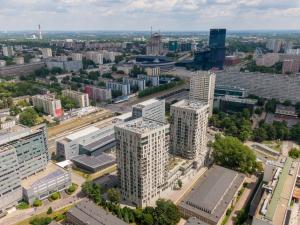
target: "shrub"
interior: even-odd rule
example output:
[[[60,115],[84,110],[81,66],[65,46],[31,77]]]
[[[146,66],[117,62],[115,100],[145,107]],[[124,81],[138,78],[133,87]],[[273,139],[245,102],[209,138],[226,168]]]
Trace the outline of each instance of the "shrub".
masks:
[[[58,192],[54,192],[56,193],[51,194],[50,199],[54,201],[60,198],[60,193]]]
[[[16,207],[16,208],[21,210],[24,209],[28,209],[29,208],[29,204],[27,202],[23,201],[19,203]]]
[[[42,205],[42,201],[38,199],[35,199],[33,203],[34,208],[35,207],[38,207]]]

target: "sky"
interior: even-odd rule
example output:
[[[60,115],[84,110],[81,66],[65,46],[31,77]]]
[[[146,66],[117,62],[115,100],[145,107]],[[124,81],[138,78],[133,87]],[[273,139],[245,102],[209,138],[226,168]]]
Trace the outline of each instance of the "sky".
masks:
[[[141,31],[150,30],[151,25],[154,30],[171,31],[203,31],[212,28],[218,28],[222,27],[232,30],[287,30],[291,29],[300,30],[300,0],[0,0],[0,31],[9,30],[35,30],[40,23],[43,30],[130,30]]]

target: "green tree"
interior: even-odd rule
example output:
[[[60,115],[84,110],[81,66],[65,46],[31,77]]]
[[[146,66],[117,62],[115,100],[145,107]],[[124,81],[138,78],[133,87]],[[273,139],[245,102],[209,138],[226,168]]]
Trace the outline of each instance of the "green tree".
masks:
[[[290,135],[292,139],[298,142],[300,142],[300,123],[299,123],[295,125],[291,128]]]
[[[42,217],[40,218],[33,218],[32,221],[31,219],[29,223],[32,225],[47,225],[51,223],[52,221],[53,220],[49,217]]]
[[[294,159],[296,159],[300,158],[300,150],[297,148],[292,148],[289,152],[289,156]]]
[[[21,114],[20,112],[19,122],[24,125],[27,126],[31,127],[32,126],[36,125],[36,124],[38,120],[39,116],[35,110],[36,109],[30,108],[26,108]]]
[[[53,211],[52,207],[49,207],[47,211],[48,216],[49,215],[53,213]]]
[[[183,184],[181,179],[178,179],[177,182],[178,187],[181,189]]]
[[[62,74],[64,72],[62,68],[58,67],[53,67],[50,71],[50,73],[55,75],[56,74]]]
[[[108,200],[112,202],[112,203],[119,204],[120,200],[120,194],[118,190],[114,188],[112,188],[108,190],[107,193]]]
[[[246,146],[240,141],[236,138],[227,136],[223,138],[224,137],[217,136],[215,141],[212,146],[213,146],[213,156],[215,160],[215,163],[224,167],[246,173],[252,174],[258,167],[255,154]]]
[[[38,199],[35,199],[33,203],[34,208],[35,207],[38,207],[42,205],[42,201]]]
[[[63,108],[68,111],[69,110],[76,108],[78,108],[79,107],[76,101],[73,99],[69,97],[65,96],[61,96],[60,98],[61,102]]]
[[[55,193],[51,194],[50,198],[52,198],[50,199],[54,201],[60,198],[60,193],[58,192],[53,192]]]
[[[180,214],[178,209],[174,203],[169,200],[159,199],[158,201],[157,199],[156,206],[154,212],[154,221],[159,225],[175,225],[179,222],[180,218]]]

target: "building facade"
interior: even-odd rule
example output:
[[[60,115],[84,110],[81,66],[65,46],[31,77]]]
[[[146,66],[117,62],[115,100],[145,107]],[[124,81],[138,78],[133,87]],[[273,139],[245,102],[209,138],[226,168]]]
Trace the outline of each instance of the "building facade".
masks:
[[[90,98],[95,101],[104,101],[111,100],[112,98],[112,96],[111,89],[102,88],[94,86],[88,85],[86,86],[85,87],[85,93],[87,93],[89,97]]]
[[[117,164],[122,196],[125,200],[139,207],[144,207],[150,204],[160,196],[163,187],[166,182],[166,167],[168,162],[169,140],[169,125],[151,120],[140,118],[120,125],[115,125],[115,131],[117,144],[116,146]]]
[[[52,56],[52,49],[50,48],[42,48],[39,50],[41,50],[43,58],[46,59],[47,58],[51,58]]]
[[[152,34],[146,48],[146,54],[148,55],[152,55],[156,56],[157,55],[161,55],[163,51],[163,44],[161,40],[161,35],[159,33],[156,33]]]
[[[201,167],[206,161],[208,148],[207,147],[207,137],[208,115],[209,106],[207,103],[199,101],[183,100],[172,105],[170,110],[171,116],[171,152],[176,155],[183,157],[190,160],[194,160],[198,162]]]
[[[211,115],[212,115],[214,96],[216,75],[213,73],[204,71],[200,71],[196,73],[195,73],[190,80],[190,88],[189,99],[192,100],[203,101],[209,104],[210,111],[209,109],[210,116]]]
[[[107,89],[109,89],[113,91],[119,91],[123,94],[121,95],[129,95],[131,91],[129,82],[128,84],[121,83],[110,81],[109,80],[106,84]]]
[[[63,90],[62,93],[62,95],[70,98],[75,100],[80,108],[88,107],[89,105],[89,95],[81,92],[70,90]]]
[[[43,109],[44,112],[52,116],[57,117],[61,117],[63,114],[63,110],[61,105],[61,101],[57,99],[55,99],[54,95],[51,95],[47,94],[45,95],[38,95],[32,96],[32,100],[33,106],[39,108]]]
[[[141,117],[157,121],[161,122],[165,122],[165,100],[151,99],[146,101],[145,101],[132,106],[132,117],[136,119]]]

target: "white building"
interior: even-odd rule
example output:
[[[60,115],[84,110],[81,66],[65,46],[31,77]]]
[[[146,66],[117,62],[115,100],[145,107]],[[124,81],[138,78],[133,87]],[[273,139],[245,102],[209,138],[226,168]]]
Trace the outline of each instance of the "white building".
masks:
[[[85,53],[85,57],[90,60],[91,60],[96,64],[102,65],[103,63],[103,54],[99,53],[100,52],[89,51]]]
[[[50,48],[41,48],[40,50],[42,53],[43,58],[51,58],[52,56],[52,49]]]
[[[160,196],[163,187],[166,182],[166,178],[167,172],[166,167],[168,162],[169,134],[169,125],[155,121],[141,118],[119,125],[115,125],[115,131],[117,143],[116,149],[117,163],[122,197],[129,202],[134,204],[139,207],[144,207],[151,204]]]
[[[165,122],[165,100],[151,99],[146,101],[145,101],[132,106],[132,114],[133,118],[139,118],[141,117],[157,121],[161,122]]]
[[[4,46],[2,47],[3,55],[9,57],[14,56],[15,53],[12,46]]]
[[[52,116],[57,117],[61,117],[63,114],[63,110],[61,105],[61,101],[57,99],[55,99],[54,95],[48,94],[44,95],[38,95],[32,96],[32,98],[33,106],[39,108],[43,109],[44,112]]]
[[[62,93],[62,95],[70,98],[76,101],[76,102],[80,108],[88,107],[89,105],[89,98],[88,94],[76,91],[70,90],[63,90]]]
[[[2,67],[6,66],[6,61],[4,60],[0,60],[0,67]]]
[[[200,165],[204,165],[207,155],[207,137],[208,115],[209,106],[207,103],[199,101],[183,100],[171,105],[171,143],[170,147],[172,152],[177,155],[181,156],[187,159],[197,161]]]
[[[209,112],[211,116],[212,114],[213,106],[216,76],[214,73],[205,71],[200,71],[192,75],[190,82],[190,88],[189,99],[192,100],[203,101],[209,104],[210,111],[209,109]]]
[[[80,53],[73,53],[71,54],[72,60],[77,61],[82,61],[82,59],[83,55]]]

